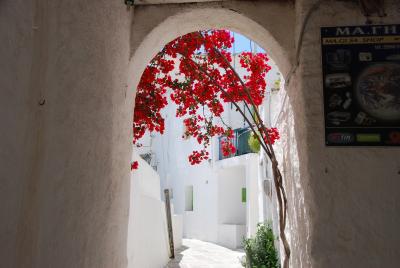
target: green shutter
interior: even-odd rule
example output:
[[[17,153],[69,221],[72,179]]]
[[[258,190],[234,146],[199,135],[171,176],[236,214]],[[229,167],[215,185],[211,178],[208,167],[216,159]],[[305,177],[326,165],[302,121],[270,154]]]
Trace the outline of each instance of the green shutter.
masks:
[[[246,188],[242,188],[241,193],[242,203],[246,203],[247,197]]]

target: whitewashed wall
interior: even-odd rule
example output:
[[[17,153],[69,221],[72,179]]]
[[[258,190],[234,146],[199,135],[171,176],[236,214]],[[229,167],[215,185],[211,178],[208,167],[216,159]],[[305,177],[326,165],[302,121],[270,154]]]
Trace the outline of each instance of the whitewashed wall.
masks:
[[[245,185],[247,193],[246,208],[245,212],[246,214],[246,236],[249,237],[255,234],[256,230],[256,227],[259,222],[264,220],[261,215],[262,215],[262,210],[260,205],[258,201],[259,194],[263,191],[259,186],[258,179],[262,177],[259,173],[258,164],[259,157],[258,154],[247,154],[222,160],[215,163],[214,170],[229,170],[234,171],[238,169],[242,169],[241,173],[245,178]],[[228,210],[231,205],[225,204]],[[239,199],[241,196],[239,192],[238,197]]]
[[[221,224],[246,224],[246,203],[242,201],[241,196],[241,192],[242,188],[246,188],[246,171],[244,166],[235,166],[235,167],[220,169],[218,171],[218,207],[219,211],[218,216],[218,222]]]
[[[139,162],[139,168],[133,171],[131,177],[131,187],[128,232],[128,244],[127,248],[128,264],[128,268],[158,268],[162,267],[168,262],[169,256],[168,236],[167,231],[165,207],[164,203],[160,200],[160,183],[158,174],[143,160],[134,152],[133,159]]]
[[[188,154],[200,147],[194,139],[184,140],[181,137],[184,131],[182,120],[176,118],[175,113],[176,109],[175,105],[171,103],[164,112],[166,128],[164,135],[155,134],[151,148],[155,155],[157,166],[157,171],[160,176],[162,189],[169,188],[173,189],[173,195],[172,202],[174,206],[175,214],[182,215],[184,224],[183,223],[184,236],[190,238],[195,238],[216,243],[217,235],[216,182],[216,174],[210,169],[210,165],[207,161],[199,165],[193,166],[188,162]],[[193,185],[193,190],[194,206],[193,211],[185,211],[185,186]]]

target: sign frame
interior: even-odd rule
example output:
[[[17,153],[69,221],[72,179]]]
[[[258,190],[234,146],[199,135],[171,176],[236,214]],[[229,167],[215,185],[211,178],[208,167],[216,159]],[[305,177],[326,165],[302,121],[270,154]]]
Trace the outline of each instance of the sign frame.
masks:
[[[320,28],[321,51],[324,114],[325,146],[400,146],[400,24],[391,24],[389,25],[334,26]]]

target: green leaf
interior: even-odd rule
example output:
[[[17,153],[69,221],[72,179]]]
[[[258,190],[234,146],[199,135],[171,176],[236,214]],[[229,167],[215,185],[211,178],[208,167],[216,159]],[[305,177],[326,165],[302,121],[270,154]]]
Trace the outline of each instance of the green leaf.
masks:
[[[260,151],[260,144],[254,133],[251,133],[249,136],[248,140],[248,144],[252,152],[257,153]]]

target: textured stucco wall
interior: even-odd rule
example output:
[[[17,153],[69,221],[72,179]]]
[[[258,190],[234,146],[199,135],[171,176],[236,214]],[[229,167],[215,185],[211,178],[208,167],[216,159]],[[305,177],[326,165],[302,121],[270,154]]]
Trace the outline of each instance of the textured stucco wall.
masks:
[[[0,89],[0,120],[2,124],[0,135],[0,211],[1,215],[0,232],[0,258],[2,267],[124,267],[126,263],[126,240],[129,199],[129,181],[132,102],[133,91],[127,92],[127,71],[129,60],[129,46],[131,14],[120,1],[98,1],[94,3],[85,1],[7,1],[0,2]]]
[[[270,53],[285,76],[288,72],[294,52],[293,36],[297,36],[305,14],[315,0],[296,0],[295,17],[290,1],[248,1],[135,8],[134,13],[135,19],[131,25],[131,14],[121,2],[101,0],[94,3],[75,0],[47,1],[7,1],[0,2],[0,37],[3,42],[0,48],[0,117],[2,124],[0,135],[0,194],[1,198],[0,255],[3,267],[126,267],[126,243],[129,197],[129,168],[133,90],[146,64],[166,42],[197,27],[204,28],[220,27],[235,30],[253,39]],[[296,140],[299,163],[298,171],[290,169],[295,166],[295,149],[286,157],[285,172],[289,198],[289,225],[293,253],[291,267],[396,267],[399,259],[400,221],[399,168],[399,149],[383,148],[325,148],[323,138],[322,96],[319,33],[319,26],[354,24],[363,24],[365,20],[354,1],[333,1],[325,0],[311,17],[305,33],[301,51],[300,65],[287,90],[293,113],[288,109],[280,124],[288,126],[284,140]],[[386,0],[387,18],[373,19],[373,23],[399,23],[400,8],[397,0]],[[129,55],[135,56],[128,66]],[[129,65],[129,80],[126,71]]]
[[[243,34],[261,46],[274,58],[282,73],[287,74],[290,69],[290,62],[293,55],[294,39],[294,5],[289,1],[228,1],[216,3],[203,3],[180,5],[169,5],[141,6],[135,8],[132,25],[131,52],[133,56],[132,70],[138,74],[142,73],[146,65],[165,44],[181,35],[201,29],[228,29]],[[132,78],[134,86],[139,82],[140,75]]]
[[[1,217],[0,230],[0,257],[5,267],[14,267],[16,257],[16,238],[21,200],[24,184],[24,179],[29,171],[29,160],[34,147],[31,137],[33,136],[34,116],[33,109],[37,103],[38,99],[34,101],[31,97],[35,95],[30,89],[33,78],[31,74],[32,55],[34,43],[32,34],[33,8],[33,2],[17,1],[1,1],[0,6],[0,38],[2,42],[0,49],[0,120],[1,124],[0,131],[0,213]],[[27,132],[31,128],[31,135]]]
[[[304,111],[298,110],[297,99],[290,98],[293,105],[300,163],[301,185],[305,192],[305,204],[308,209],[312,227],[308,245],[313,267],[398,267],[400,252],[398,245],[400,238],[398,227],[400,223],[400,196],[398,192],[400,181],[399,171],[400,167],[399,148],[328,148],[324,146],[321,59],[319,26],[364,24],[366,20],[361,14],[358,6],[354,2],[324,1],[310,18],[309,25],[306,29],[301,54],[299,73],[300,79],[293,83],[290,90],[303,92]],[[400,5],[399,1],[385,1],[388,16],[384,18],[373,18],[373,23],[400,23]],[[306,11],[314,1],[298,1],[297,20],[301,21]]]
[[[300,165],[304,163],[304,158],[299,159],[299,152],[297,146],[297,139],[295,127],[299,128],[300,123],[295,122],[293,106],[290,103],[287,91],[282,87],[279,91],[270,94],[271,102],[271,125],[278,128],[281,137],[274,147],[280,166],[281,171],[284,177],[285,185],[288,198],[288,214],[287,233],[291,246],[292,251],[291,262],[291,267],[313,267],[310,257],[310,239],[311,227],[307,202],[309,197],[307,191],[309,187],[303,184],[305,180],[300,175]],[[308,153],[303,151],[300,157],[305,157]],[[292,82],[296,85],[297,76]],[[276,222],[274,227],[279,228],[278,222]],[[281,246],[281,256],[283,256],[283,249]],[[292,87],[288,90],[298,90]],[[296,100],[294,102],[298,104]]]

